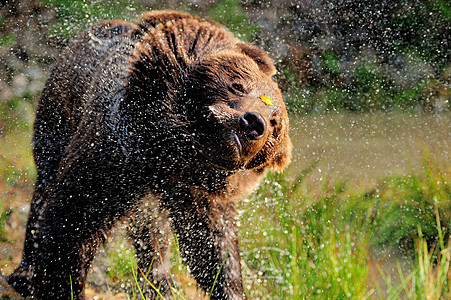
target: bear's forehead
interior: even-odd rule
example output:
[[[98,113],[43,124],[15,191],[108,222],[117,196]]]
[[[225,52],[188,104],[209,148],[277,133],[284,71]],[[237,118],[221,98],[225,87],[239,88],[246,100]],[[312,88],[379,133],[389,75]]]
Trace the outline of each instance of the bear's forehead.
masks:
[[[241,57],[236,58],[232,56],[230,59],[226,58],[217,62],[211,66],[213,72],[225,79],[235,80],[239,80],[250,83],[253,82],[260,85],[271,86],[275,84],[269,76],[260,71],[257,64],[253,60],[249,58]]]
[[[221,51],[205,58],[204,62],[213,66],[227,70],[227,69],[236,70],[251,70],[257,73],[262,73],[259,68],[256,62],[250,57],[241,53],[234,51],[228,50],[224,50],[226,51]]]

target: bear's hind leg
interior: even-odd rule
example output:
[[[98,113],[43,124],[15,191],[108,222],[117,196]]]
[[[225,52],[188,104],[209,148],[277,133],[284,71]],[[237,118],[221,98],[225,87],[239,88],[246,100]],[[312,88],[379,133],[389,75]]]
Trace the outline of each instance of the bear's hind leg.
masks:
[[[38,232],[41,226],[39,216],[46,202],[41,196],[45,190],[57,176],[59,163],[70,138],[69,128],[64,119],[52,122],[41,119],[43,117],[38,115],[35,122],[34,149],[34,154],[37,171],[37,179],[33,196],[30,207],[29,217],[27,223],[26,233],[21,263],[15,271],[7,277],[8,283],[20,294],[25,297],[30,296],[31,280],[33,271],[33,267],[36,263],[36,246],[40,243]]]
[[[170,288],[173,284],[169,271],[170,267],[170,238],[172,234],[168,217],[168,212],[160,207],[159,201],[156,197],[148,195],[142,199],[142,203],[130,219],[130,223],[128,233],[133,240],[139,267],[145,273],[147,278],[159,292],[154,290],[140,274],[138,279],[142,282],[145,291],[151,299],[159,293],[164,296],[170,294]]]
[[[237,300],[246,298],[243,290],[237,232],[235,221],[236,210],[234,202],[219,202],[200,195],[194,196],[187,193],[186,198],[171,202],[170,217],[174,231],[177,235],[181,254],[185,258],[191,272],[195,278],[199,286],[203,288],[206,293],[211,293],[210,299],[230,299]]]

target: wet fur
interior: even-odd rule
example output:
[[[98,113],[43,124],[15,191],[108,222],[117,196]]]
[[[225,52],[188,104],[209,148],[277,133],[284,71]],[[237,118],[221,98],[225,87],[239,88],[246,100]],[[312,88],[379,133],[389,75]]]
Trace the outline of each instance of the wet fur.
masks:
[[[154,11],[143,14],[136,25],[120,21],[107,21],[94,26],[74,40],[57,62],[42,94],[35,123],[34,152],[38,175],[29,218],[22,262],[7,281],[22,295],[37,299],[70,299],[71,279],[75,298],[84,300],[84,287],[88,270],[97,249],[117,220],[127,218],[130,222],[130,235],[133,239],[140,267],[147,271],[153,258],[155,262],[150,278],[165,294],[170,290],[165,278],[169,265],[169,240],[173,231],[177,235],[181,250],[199,286],[209,292],[224,260],[211,299],[245,299],[242,283],[237,232],[235,223],[236,201],[250,193],[268,169],[281,170],[290,162],[291,143],[288,137],[288,119],[279,89],[271,78],[275,71],[272,61],[266,53],[250,45],[242,43],[218,24],[183,13],[168,11]],[[256,141],[247,138],[238,125],[239,115],[250,110],[257,112],[271,125],[262,140]],[[277,101],[273,107],[266,107],[257,97],[268,93]],[[243,93],[230,89],[233,81],[239,81],[249,92]],[[238,149],[231,131],[235,132],[244,146],[241,154]]]

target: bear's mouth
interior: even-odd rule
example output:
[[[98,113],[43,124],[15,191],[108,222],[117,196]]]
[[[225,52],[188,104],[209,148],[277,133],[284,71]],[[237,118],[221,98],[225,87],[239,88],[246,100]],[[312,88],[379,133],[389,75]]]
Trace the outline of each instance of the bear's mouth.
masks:
[[[231,133],[238,151],[239,157],[242,157],[243,151],[242,144],[237,134],[232,130]]]

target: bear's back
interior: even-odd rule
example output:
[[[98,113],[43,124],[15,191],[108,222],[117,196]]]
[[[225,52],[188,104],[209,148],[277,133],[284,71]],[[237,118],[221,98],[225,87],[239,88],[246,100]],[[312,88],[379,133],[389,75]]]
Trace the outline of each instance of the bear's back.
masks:
[[[76,38],[65,50],[53,68],[51,79],[47,82],[42,94],[37,114],[37,118],[42,118],[48,120],[57,117],[63,118],[58,122],[65,124],[75,131],[80,121],[83,106],[89,99],[89,92],[100,65],[111,55],[118,51],[118,45],[126,43],[133,44],[131,33],[137,29],[136,25],[121,21],[105,21],[94,26],[89,29]]]

